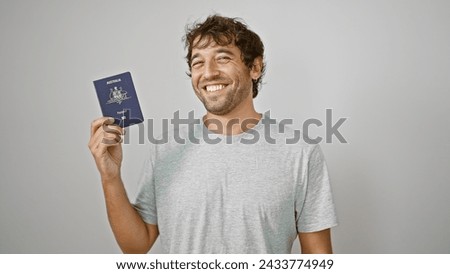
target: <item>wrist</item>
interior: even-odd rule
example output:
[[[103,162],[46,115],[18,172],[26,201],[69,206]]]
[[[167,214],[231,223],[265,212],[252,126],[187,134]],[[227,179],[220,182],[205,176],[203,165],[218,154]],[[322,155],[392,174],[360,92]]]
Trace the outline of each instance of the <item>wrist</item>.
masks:
[[[101,178],[102,185],[106,185],[117,184],[122,182],[120,172],[119,174],[113,175],[110,174],[106,175],[102,175]]]

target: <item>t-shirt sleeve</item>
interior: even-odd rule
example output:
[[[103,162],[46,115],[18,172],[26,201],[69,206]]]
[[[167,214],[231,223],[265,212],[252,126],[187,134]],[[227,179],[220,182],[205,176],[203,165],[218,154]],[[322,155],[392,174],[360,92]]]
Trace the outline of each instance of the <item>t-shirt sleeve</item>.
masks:
[[[309,152],[305,154],[306,158],[303,162],[302,175],[297,179],[302,181],[297,183],[296,198],[296,203],[295,207],[297,232],[313,232],[322,230],[333,227],[337,225],[337,218],[331,190],[330,182],[326,163],[321,149],[319,145],[314,145]]]
[[[144,162],[140,177],[138,191],[135,202],[133,205],[144,221],[149,224],[157,224],[157,215],[155,193],[154,165],[155,148],[153,143],[150,148],[149,154]]]

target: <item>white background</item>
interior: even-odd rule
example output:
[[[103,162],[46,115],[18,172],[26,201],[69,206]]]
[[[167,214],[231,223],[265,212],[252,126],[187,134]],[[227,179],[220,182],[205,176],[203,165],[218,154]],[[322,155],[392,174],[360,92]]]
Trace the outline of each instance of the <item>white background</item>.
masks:
[[[322,144],[329,167],[340,224],[333,232],[334,252],[339,253],[449,253],[450,249],[450,117],[450,2],[444,1],[204,1],[0,1],[0,115],[1,119],[0,212],[0,253],[120,253],[108,224],[99,177],[87,146],[90,122],[101,115],[92,80],[127,71],[132,71],[144,116],[156,120],[155,132],[159,132],[161,118],[171,118],[178,109],[183,116],[193,109],[199,117],[204,110],[193,93],[186,70],[182,40],[185,25],[215,12],[232,17],[241,17],[265,41],[267,69],[263,88],[255,101],[258,112],[271,111],[273,118],[293,118],[297,129],[308,118],[325,119],[325,109],[333,108],[333,119],[348,118],[340,130],[349,143]],[[124,146],[123,176],[130,198],[134,198],[145,149],[138,141],[138,127],[129,129],[130,144]],[[323,126],[313,133],[324,137]],[[152,252],[161,252],[158,242]],[[300,252],[296,241],[293,252]]]

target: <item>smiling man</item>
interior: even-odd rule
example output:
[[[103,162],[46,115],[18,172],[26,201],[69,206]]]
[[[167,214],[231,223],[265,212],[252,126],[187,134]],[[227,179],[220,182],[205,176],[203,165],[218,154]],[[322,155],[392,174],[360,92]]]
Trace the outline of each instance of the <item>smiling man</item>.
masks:
[[[287,146],[286,137],[293,132],[288,127],[279,132],[279,126],[268,117],[256,112],[252,99],[257,96],[264,71],[264,47],[260,37],[239,20],[214,15],[188,29],[185,40],[188,53],[186,57],[194,91],[207,110],[202,123],[178,129],[176,133],[188,141],[193,135],[199,138],[199,142],[176,143],[172,138],[165,144],[151,144],[148,159],[145,164],[136,201],[132,205],[128,200],[120,174],[122,155],[121,142],[102,142],[103,138],[120,139],[113,133],[103,131],[101,125],[113,123],[109,118],[96,119],[91,126],[91,139],[89,145],[101,176],[110,224],[120,247],[125,253],[144,253],[149,251],[159,236],[165,253],[290,253],[294,239],[299,236],[302,253],[332,253],[330,228],[337,224],[326,165],[319,146],[302,143]],[[218,141],[213,144],[202,139],[205,135],[212,136]],[[273,142],[267,142],[267,138],[255,138],[266,136],[268,124]]]

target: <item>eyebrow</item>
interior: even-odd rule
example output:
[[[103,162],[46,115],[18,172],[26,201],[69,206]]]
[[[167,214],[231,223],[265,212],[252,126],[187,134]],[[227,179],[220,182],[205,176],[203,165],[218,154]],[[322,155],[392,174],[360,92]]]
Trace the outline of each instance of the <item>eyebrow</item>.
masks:
[[[234,56],[233,52],[225,48],[218,48],[220,49],[216,50],[216,53],[226,53]]]
[[[199,54],[197,53],[192,56],[190,61],[192,62],[195,58],[199,57]]]
[[[231,55],[234,56],[234,53],[231,51],[223,47],[220,48],[214,51],[215,54],[222,53],[226,53]],[[194,54],[191,58],[191,62],[196,58],[200,57],[200,55],[201,54],[198,53]]]

